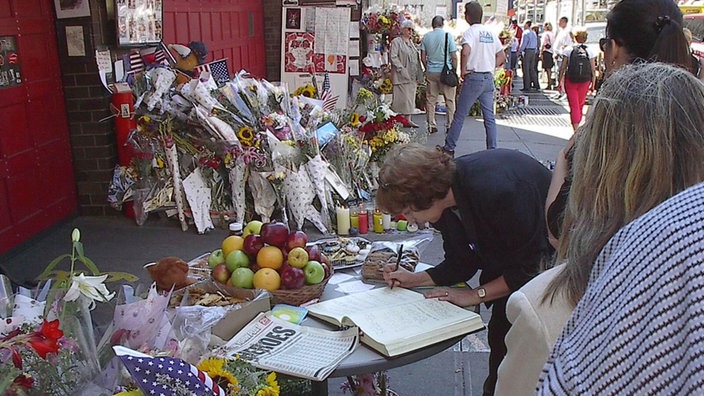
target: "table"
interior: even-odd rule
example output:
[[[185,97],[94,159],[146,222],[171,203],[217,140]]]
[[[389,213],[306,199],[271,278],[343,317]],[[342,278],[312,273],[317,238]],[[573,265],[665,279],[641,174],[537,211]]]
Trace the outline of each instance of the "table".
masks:
[[[330,374],[328,378],[336,378],[376,372],[395,368],[414,363],[446,350],[463,339],[466,335],[463,335],[439,342],[435,344],[395,357],[389,358],[360,343],[356,350],[349,356],[343,360],[337,368]],[[313,394],[317,396],[328,396],[328,380],[324,381],[312,381]],[[312,317],[307,317],[302,324],[309,326],[330,329],[336,328],[328,323]],[[329,285],[326,288],[321,300],[328,300],[344,295],[334,290],[335,285]]]

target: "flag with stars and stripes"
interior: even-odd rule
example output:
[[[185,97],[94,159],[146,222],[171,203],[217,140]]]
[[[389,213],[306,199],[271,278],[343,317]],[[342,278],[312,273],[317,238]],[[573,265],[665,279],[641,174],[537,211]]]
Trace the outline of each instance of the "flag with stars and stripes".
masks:
[[[197,66],[195,70],[196,70],[198,74],[205,72],[209,72],[216,83],[219,87],[230,81],[230,77],[229,70],[227,64],[227,59],[221,59],[215,61]]]
[[[129,371],[134,381],[145,395],[157,395],[172,396],[185,394],[198,396],[225,395],[225,391],[218,385],[205,373],[199,370],[194,366],[180,359],[168,357],[153,357],[122,346],[114,346],[113,348],[116,354]]]
[[[330,81],[329,72],[326,71],[324,77],[322,94],[321,94],[320,98],[323,102],[323,109],[327,111],[333,111],[339,98],[339,95],[333,95],[331,88]]]
[[[128,70],[127,72],[136,74],[145,71],[145,64],[140,53],[138,51],[130,52],[127,62]]]

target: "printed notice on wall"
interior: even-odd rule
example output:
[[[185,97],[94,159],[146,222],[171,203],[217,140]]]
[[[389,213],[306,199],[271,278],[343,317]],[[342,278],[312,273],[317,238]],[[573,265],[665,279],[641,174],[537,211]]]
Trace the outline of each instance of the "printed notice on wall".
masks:
[[[349,36],[349,30],[350,8],[328,8],[320,7],[316,9],[315,22],[315,29],[316,33],[315,42],[315,53],[331,54],[344,56],[347,55]]]
[[[0,88],[6,88],[22,84],[20,69],[20,58],[17,47],[17,41],[16,36],[0,36]]]

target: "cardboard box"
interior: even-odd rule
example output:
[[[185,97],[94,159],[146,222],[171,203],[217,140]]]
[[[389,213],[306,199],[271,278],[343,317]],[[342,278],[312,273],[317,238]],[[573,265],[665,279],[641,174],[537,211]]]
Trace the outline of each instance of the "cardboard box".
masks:
[[[240,309],[231,311],[216,324],[212,329],[212,334],[226,341],[229,340],[247,324],[255,318],[259,313],[271,310],[270,298],[266,296],[262,296],[255,300],[245,303]]]

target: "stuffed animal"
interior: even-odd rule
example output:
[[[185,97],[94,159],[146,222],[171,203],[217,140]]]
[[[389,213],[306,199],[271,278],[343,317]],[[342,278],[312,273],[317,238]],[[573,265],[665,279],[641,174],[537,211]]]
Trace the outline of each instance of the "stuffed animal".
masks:
[[[184,261],[177,257],[165,257],[155,263],[151,263],[144,266],[156,283],[158,289],[168,291],[173,287],[176,290],[187,286],[196,282],[195,280],[188,277],[189,267]]]
[[[192,41],[186,46],[179,44],[171,44],[167,47],[177,53],[175,68],[183,73],[178,73],[176,84],[182,84],[188,82],[190,78],[196,77],[194,70],[198,66],[205,63],[205,61],[207,54],[207,49],[204,43],[197,41]]]

